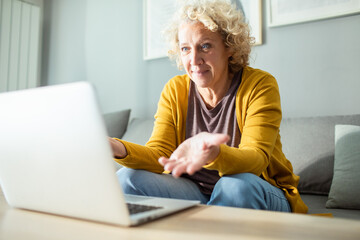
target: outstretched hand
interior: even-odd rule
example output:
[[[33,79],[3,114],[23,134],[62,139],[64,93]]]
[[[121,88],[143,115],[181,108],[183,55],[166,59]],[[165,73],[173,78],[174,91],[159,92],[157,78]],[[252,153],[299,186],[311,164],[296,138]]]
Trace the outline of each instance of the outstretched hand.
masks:
[[[182,143],[178,147],[169,158],[161,157],[159,159],[159,163],[164,166],[164,170],[172,172],[173,177],[180,177],[184,173],[191,175],[200,170],[203,166],[212,162],[218,155],[220,151],[220,145],[225,143],[229,141],[229,136],[225,134],[215,134],[204,132],[202,132],[186,140]]]

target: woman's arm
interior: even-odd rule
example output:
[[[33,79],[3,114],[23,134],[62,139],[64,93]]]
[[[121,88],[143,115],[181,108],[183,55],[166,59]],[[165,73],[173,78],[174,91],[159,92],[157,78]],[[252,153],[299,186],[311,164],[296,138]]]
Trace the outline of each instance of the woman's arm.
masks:
[[[161,94],[155,118],[154,126],[152,134],[148,142],[144,146],[118,139],[114,140],[119,142],[122,145],[115,144],[115,149],[120,156],[126,156],[123,158],[115,158],[115,161],[124,166],[135,169],[143,169],[153,172],[160,173],[164,171],[163,167],[157,160],[162,156],[169,157],[172,153],[182,141],[185,124],[183,120],[186,118],[187,100],[188,85],[183,76],[177,76],[169,81],[165,86]],[[125,150],[119,150],[124,146]]]

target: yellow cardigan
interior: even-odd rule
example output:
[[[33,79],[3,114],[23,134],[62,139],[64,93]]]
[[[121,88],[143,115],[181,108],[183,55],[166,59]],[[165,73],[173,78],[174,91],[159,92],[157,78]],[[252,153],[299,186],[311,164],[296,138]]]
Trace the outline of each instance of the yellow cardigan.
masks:
[[[273,76],[263,71],[249,67],[244,67],[242,77],[242,81],[236,95],[236,115],[241,134],[241,142],[238,148],[221,145],[218,157],[204,168],[218,171],[220,176],[248,172],[262,177],[271,184],[283,190],[289,202],[293,212],[306,213],[307,207],[302,200],[297,189],[299,177],[295,175],[291,164],[286,158],[282,151],[282,145],[280,140],[279,129],[282,117],[280,98],[277,82]],[[124,144],[129,155],[122,159],[114,159],[121,165],[135,169],[142,169],[161,174],[165,169],[157,162],[160,156],[169,157],[172,153],[185,139],[185,132],[190,78],[185,74],[171,79],[164,87],[159,101],[152,135],[148,142],[143,146],[117,139]]]

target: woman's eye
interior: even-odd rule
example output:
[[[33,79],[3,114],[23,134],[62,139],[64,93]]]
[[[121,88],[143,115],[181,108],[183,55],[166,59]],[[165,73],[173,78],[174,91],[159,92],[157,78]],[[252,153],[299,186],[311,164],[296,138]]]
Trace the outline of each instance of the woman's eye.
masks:
[[[202,45],[201,44],[201,48],[204,50],[206,50],[210,49],[211,45],[207,43],[206,43]]]
[[[181,52],[186,52],[190,49],[188,47],[181,47]]]

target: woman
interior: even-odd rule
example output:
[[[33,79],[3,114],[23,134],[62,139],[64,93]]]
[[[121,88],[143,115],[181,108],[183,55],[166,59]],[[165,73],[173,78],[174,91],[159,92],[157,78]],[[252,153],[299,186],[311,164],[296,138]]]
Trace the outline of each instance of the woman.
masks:
[[[172,47],[169,53],[176,60],[179,68],[185,68],[186,74],[174,77],[164,87],[159,102],[152,136],[144,147],[118,139],[110,139],[116,161],[124,166],[117,174],[124,191],[132,194],[196,200],[200,200],[203,204],[228,206],[289,212],[307,212],[307,208],[301,199],[297,187],[299,177],[293,173],[291,164],[283,154],[280,140],[279,129],[281,118],[281,109],[279,91],[276,80],[268,73],[248,66],[248,61],[252,39],[249,34],[248,26],[244,23],[242,15],[235,7],[223,1],[196,1],[196,3],[186,4],[179,10],[166,32]],[[165,172],[172,174],[159,174]]]

